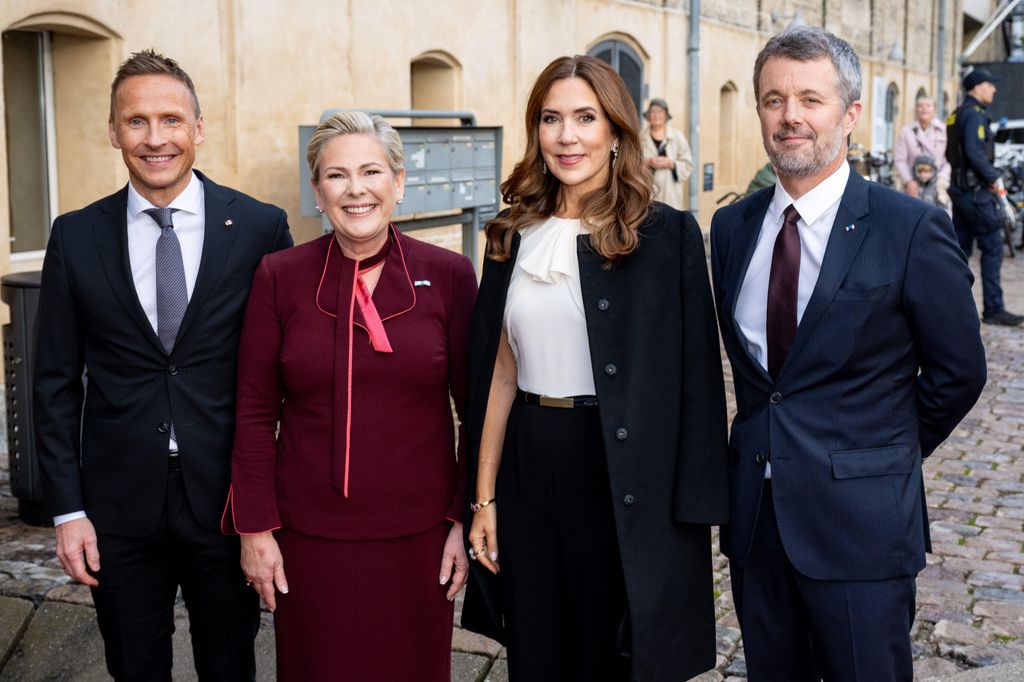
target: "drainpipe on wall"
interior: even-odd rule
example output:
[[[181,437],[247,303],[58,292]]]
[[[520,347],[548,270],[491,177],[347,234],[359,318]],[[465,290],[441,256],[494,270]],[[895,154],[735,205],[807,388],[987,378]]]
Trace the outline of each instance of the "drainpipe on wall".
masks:
[[[687,49],[689,70],[688,83],[688,138],[690,143],[693,160],[693,168],[689,180],[689,199],[688,206],[694,217],[699,221],[699,190],[702,173],[699,150],[699,120],[700,100],[699,65],[700,0],[690,0],[689,27],[688,45]]]
[[[939,113],[939,120],[944,121],[947,113],[943,102],[944,70],[945,43],[946,15],[946,0],[939,0],[939,11],[937,35],[936,58],[936,69],[937,79],[936,96],[935,100],[936,108]]]

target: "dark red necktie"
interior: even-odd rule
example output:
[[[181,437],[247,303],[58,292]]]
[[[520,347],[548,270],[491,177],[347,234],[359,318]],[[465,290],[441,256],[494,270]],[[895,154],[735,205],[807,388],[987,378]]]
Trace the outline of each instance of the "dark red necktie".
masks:
[[[784,224],[775,241],[768,287],[766,327],[768,350],[768,370],[773,379],[777,377],[789,351],[797,330],[797,307],[801,249],[797,221],[801,218],[792,204],[784,210]]]

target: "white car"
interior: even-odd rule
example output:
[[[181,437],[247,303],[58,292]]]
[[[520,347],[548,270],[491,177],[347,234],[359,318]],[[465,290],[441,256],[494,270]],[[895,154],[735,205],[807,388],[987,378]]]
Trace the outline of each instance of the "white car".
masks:
[[[1024,157],[1024,119],[1001,119],[997,122],[993,122],[991,126],[995,136],[995,159],[994,164],[997,168],[1004,169],[1012,157],[1018,160]]]

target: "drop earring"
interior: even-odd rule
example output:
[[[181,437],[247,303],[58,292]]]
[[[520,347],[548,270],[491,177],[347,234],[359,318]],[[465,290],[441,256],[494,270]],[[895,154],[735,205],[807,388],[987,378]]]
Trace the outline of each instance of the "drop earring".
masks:
[[[316,209],[317,211],[322,214],[324,212],[323,208],[318,205],[317,204]]]
[[[612,153],[612,162],[611,164],[613,168],[617,159],[618,151],[618,143],[613,144],[611,151]]]
[[[542,174],[545,175],[548,173],[548,169],[545,162],[542,160],[541,164],[542,168]]]

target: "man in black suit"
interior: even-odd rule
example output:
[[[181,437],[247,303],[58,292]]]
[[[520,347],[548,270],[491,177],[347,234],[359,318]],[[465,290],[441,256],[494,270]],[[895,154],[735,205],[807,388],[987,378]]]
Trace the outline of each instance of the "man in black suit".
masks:
[[[55,517],[58,557],[68,576],[91,587],[110,674],[117,680],[170,679],[174,600],[179,585],[188,609],[195,664],[201,680],[252,680],[255,674],[253,641],[258,629],[259,601],[240,573],[238,540],[220,535],[217,523],[227,495],[234,416],[236,350],[252,274],[263,255],[292,245],[284,211],[217,184],[192,169],[196,148],[204,139],[204,123],[191,79],[173,60],[146,50],[129,57],[112,82],[109,136],[128,168],[130,181],[121,191],[55,220],[44,263],[38,318],[39,334],[34,398],[36,433],[46,497]]]
[[[742,631],[750,681],[862,680],[876,682],[913,679],[910,632],[915,613],[915,575],[924,567],[928,533],[921,463],[948,435],[975,402],[985,384],[985,361],[971,279],[945,212],[860,178],[846,162],[848,138],[860,115],[860,63],[850,45],[819,28],[798,27],[771,38],[756,60],[754,82],[764,145],[779,178],[776,184],[716,213],[712,223],[712,267],[721,333],[733,370],[738,410],[730,433],[731,525],[723,531],[722,547],[730,559],[733,594]]]

